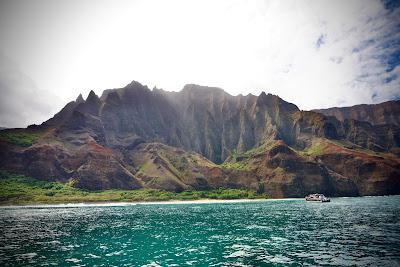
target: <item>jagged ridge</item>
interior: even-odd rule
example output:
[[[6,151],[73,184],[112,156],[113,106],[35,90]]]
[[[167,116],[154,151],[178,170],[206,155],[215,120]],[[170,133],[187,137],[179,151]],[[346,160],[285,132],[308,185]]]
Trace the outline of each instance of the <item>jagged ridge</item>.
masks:
[[[60,112],[40,126],[30,127],[30,131],[40,132],[43,136],[29,148],[20,148],[1,141],[0,167],[47,180],[73,181],[78,187],[93,189],[116,188],[158,188],[176,191],[194,188],[199,189],[223,187],[239,188],[243,187],[265,192],[273,196],[301,196],[306,193],[318,191],[336,195],[353,195],[398,193],[399,161],[398,156],[400,140],[399,128],[395,125],[374,126],[368,123],[349,119],[343,121],[314,112],[300,111],[296,106],[270,94],[231,96],[219,88],[187,85],[179,92],[169,92],[158,89],[151,90],[136,81],[123,88],[107,90],[99,98],[92,90],[85,101],[81,96],[66,105]],[[353,171],[347,170],[347,165],[351,165]]]
[[[392,124],[400,127],[400,101],[398,100],[396,101],[389,101],[378,104],[370,105],[365,104],[348,107],[336,107],[325,109],[318,109],[313,111],[321,113],[328,116],[334,116],[338,119],[342,121],[346,119],[352,119],[360,121],[365,121],[375,125]]]

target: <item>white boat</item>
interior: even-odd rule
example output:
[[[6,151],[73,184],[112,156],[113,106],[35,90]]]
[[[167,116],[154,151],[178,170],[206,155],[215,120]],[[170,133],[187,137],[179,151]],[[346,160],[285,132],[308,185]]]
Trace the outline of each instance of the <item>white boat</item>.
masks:
[[[305,197],[306,202],[307,201],[324,202],[330,202],[330,199],[326,197],[322,194],[317,194],[317,193],[315,194],[311,194]]]

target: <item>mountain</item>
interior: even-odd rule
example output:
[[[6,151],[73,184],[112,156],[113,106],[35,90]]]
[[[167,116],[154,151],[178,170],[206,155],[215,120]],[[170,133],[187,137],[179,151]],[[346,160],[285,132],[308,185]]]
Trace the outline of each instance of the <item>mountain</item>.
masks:
[[[40,125],[33,125],[25,129],[7,129],[0,134],[0,169],[23,174],[44,180],[68,182],[77,187],[92,190],[115,188],[129,189],[146,188],[164,189],[177,192],[190,189],[235,188],[247,188],[268,194],[273,197],[302,197],[308,193],[319,192],[334,196],[380,195],[400,193],[400,128],[395,124],[376,125],[352,119],[339,120],[334,117],[311,111],[300,111],[297,106],[270,94],[232,96],[219,88],[188,84],[179,92],[169,92],[156,88],[152,90],[134,81],[123,88],[106,90],[98,97],[92,90],[85,101],[81,95],[75,100],[69,103],[52,118]]]
[[[365,104],[348,107],[336,107],[325,109],[319,109],[313,110],[328,116],[334,116],[338,119],[342,121],[346,119],[351,119],[368,122],[374,125],[392,124],[400,126],[400,100],[395,101],[389,101],[378,104],[369,105]]]

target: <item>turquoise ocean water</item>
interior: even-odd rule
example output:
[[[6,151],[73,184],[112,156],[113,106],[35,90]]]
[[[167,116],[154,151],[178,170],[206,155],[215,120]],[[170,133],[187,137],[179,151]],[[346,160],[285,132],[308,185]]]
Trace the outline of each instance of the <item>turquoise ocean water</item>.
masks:
[[[333,198],[331,203],[309,203],[302,200],[281,200],[239,203],[134,205],[124,206],[85,206],[20,208],[22,207],[0,207],[0,266],[30,265],[37,266],[246,266],[325,266],[400,266],[400,196],[386,197]]]

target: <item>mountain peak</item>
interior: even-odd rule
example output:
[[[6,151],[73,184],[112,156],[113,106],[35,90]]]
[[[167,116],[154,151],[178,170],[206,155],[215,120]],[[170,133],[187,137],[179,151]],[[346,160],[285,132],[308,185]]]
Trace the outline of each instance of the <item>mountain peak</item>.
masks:
[[[76,100],[75,102],[77,103],[81,103],[85,101],[84,100],[82,94],[79,94],[79,95]]]
[[[129,83],[129,84],[124,87],[126,88],[131,88],[140,87],[144,87],[142,84],[134,80],[133,81]]]
[[[271,95],[269,94],[267,95],[263,90],[260,95],[257,98],[257,105],[261,105],[266,104]]]
[[[183,87],[182,91],[185,92],[194,92],[198,94],[209,94],[214,93],[229,94],[226,92],[222,89],[218,87],[213,87],[205,86],[194,84],[187,84]]]
[[[99,100],[99,98],[93,90],[91,90],[86,100],[87,102],[91,102]]]
[[[99,111],[99,106],[101,105],[101,101],[99,97],[97,96],[93,90],[91,90],[85,102],[83,102],[77,106],[77,110],[83,113],[88,113],[93,115],[97,115]]]
[[[262,91],[260,95],[258,96],[262,98],[267,97],[267,93],[266,95],[265,91]],[[269,95],[270,95],[270,94],[269,93]]]
[[[289,112],[295,112],[299,110],[299,109],[296,105],[291,103],[284,100],[278,96],[270,93],[266,94],[263,90],[260,95],[257,97],[257,101],[256,102],[257,106],[274,106],[282,108]]]

